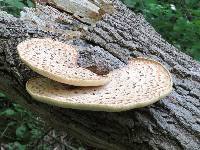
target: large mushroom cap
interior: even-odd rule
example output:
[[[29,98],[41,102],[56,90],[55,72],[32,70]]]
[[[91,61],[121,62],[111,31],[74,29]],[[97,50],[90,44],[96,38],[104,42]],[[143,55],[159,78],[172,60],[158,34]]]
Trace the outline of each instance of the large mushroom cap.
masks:
[[[111,80],[106,76],[101,76],[94,73],[77,65],[78,54],[77,52],[74,48],[69,45],[48,38],[44,39],[33,38],[20,43],[17,47],[18,52],[20,57],[22,61],[34,71],[44,76],[56,81],[67,84],[78,86],[98,86],[103,85],[109,82]]]
[[[35,78],[28,81],[26,86],[27,90],[30,94],[34,98],[39,101],[66,108],[82,109],[86,110],[105,111],[117,112],[131,109],[146,106],[153,103],[166,96],[171,92],[172,88],[172,80],[170,74],[166,68],[159,63],[155,61],[142,58],[138,58],[136,59],[132,59],[126,67],[116,70],[110,73],[112,80],[107,85],[99,87],[82,87],[70,88],[69,86],[50,80],[46,78]]]

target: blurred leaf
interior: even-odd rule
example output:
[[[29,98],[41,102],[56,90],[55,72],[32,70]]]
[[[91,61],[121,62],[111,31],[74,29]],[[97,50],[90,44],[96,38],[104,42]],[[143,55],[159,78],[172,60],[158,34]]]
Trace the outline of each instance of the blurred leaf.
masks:
[[[0,8],[3,10],[8,12],[9,13],[14,15],[15,16],[19,16],[20,12],[23,8],[24,7],[35,7],[33,2],[31,1],[33,0],[0,0]]]
[[[0,90],[0,98],[5,98],[6,96],[7,95],[3,94]]]
[[[4,111],[0,112],[0,115],[8,116],[12,116],[15,115],[15,111],[12,109],[7,109]]]
[[[16,131],[16,136],[19,138],[23,138],[25,134],[27,131],[27,129],[25,125],[23,124],[17,128]]]
[[[30,7],[35,7],[34,3],[30,0],[27,0],[27,6]]]
[[[124,3],[129,7],[133,7],[131,8],[135,7],[136,3],[137,5],[138,0],[124,0]]]
[[[85,148],[81,147],[80,147],[76,150],[87,150]]]
[[[8,146],[8,150],[25,150],[26,149],[26,145],[23,145],[18,142],[13,142],[15,143],[10,143]]]
[[[31,130],[32,138],[35,139],[36,139],[42,136],[42,131],[37,129],[33,129]]]
[[[12,121],[8,123],[7,126],[12,126],[16,124],[14,121]]]
[[[18,0],[4,0],[4,2],[12,7],[14,7],[20,9],[24,7],[25,7],[24,3]]]

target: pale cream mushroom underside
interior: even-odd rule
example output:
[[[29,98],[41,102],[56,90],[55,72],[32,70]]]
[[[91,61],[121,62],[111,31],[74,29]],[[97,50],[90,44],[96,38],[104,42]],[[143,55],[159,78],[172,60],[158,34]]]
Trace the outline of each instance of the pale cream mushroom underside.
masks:
[[[77,87],[71,88],[70,86],[53,81],[46,78],[34,78],[28,81],[26,85],[26,89],[31,96],[38,101],[65,108],[69,108],[85,110],[101,111],[114,112],[118,112],[127,110],[135,108],[143,107],[151,104],[165,97],[171,92],[172,88],[172,79],[170,74],[166,68],[159,63],[155,61],[143,58],[139,58],[135,59],[131,59],[126,67],[112,71],[109,75],[111,77],[111,81],[107,84],[103,86],[97,87]]]
[[[106,84],[111,80],[108,76],[104,76],[98,75],[94,73],[87,69],[78,66],[77,62],[78,56],[76,49],[69,45],[58,41],[53,40],[49,38],[41,39],[37,38],[33,38],[28,40],[27,40],[20,43],[17,47],[18,53],[21,60],[30,68],[37,73],[56,81],[67,84],[71,85],[80,86],[98,86]]]

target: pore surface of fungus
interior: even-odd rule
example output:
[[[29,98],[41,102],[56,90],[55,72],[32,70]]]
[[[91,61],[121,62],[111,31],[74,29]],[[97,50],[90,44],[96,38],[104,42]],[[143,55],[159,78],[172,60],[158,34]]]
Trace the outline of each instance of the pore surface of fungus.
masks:
[[[104,76],[98,75],[94,73],[87,69],[78,66],[77,62],[78,56],[76,49],[71,46],[64,43],[47,38],[43,39],[33,38],[31,39],[30,39],[20,43],[17,47],[18,52],[21,59],[24,63],[34,71],[44,76],[56,81],[67,84],[78,86],[98,86],[103,85],[109,82],[111,80],[106,76]]]
[[[67,108],[82,109],[86,110],[105,111],[115,112],[127,110],[140,107],[143,107],[153,103],[166,96],[171,92],[172,88],[172,81],[171,76],[167,69],[159,63],[155,61],[142,58],[139,58],[130,60],[128,65],[120,69],[115,70],[110,73],[111,78],[111,82],[106,85],[99,87],[72,87],[44,78],[34,78],[28,81],[26,86],[27,90],[32,97],[39,101],[62,107]]]

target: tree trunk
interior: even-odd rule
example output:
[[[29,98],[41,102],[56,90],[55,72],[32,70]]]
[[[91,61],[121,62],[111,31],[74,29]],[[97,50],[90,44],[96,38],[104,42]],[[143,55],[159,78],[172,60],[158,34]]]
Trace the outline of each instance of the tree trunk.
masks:
[[[70,15],[47,6],[38,5],[36,9],[25,9],[20,20],[0,10],[0,90],[7,94],[9,98],[18,103],[35,112],[56,129],[62,129],[70,133],[85,143],[100,149],[105,149],[120,150],[124,149],[128,150],[137,149],[162,149],[166,150],[171,149],[180,150],[184,149],[191,150],[196,150],[200,149],[200,64],[165,41],[143,17],[142,15],[134,13],[128,9],[121,3],[116,0],[113,2],[116,7],[116,12],[112,14],[107,14],[98,22],[93,27],[78,20]],[[173,77],[173,92],[166,98],[148,107],[118,113],[98,112],[85,111],[69,109],[65,109],[41,103],[34,100],[29,96],[25,89],[25,84],[28,79],[36,75],[21,62],[16,51],[16,47],[19,42],[32,37],[49,37],[73,44],[80,48],[79,52],[80,56],[79,61],[79,65],[86,67],[96,66],[98,70],[109,71],[119,67],[125,63],[129,57],[133,57],[140,56],[154,59],[164,64],[170,71]],[[86,27],[89,29],[85,32],[79,30]],[[38,19],[34,20],[34,16]]]

